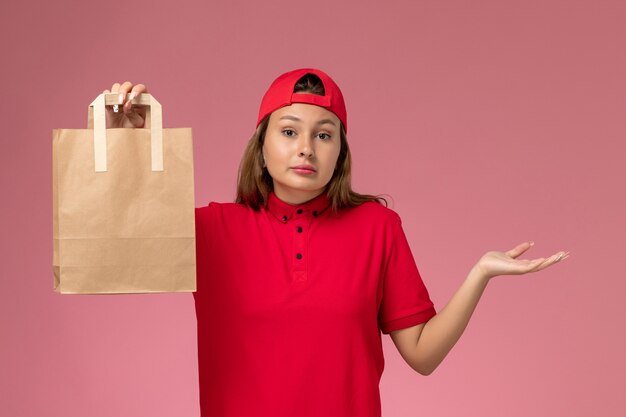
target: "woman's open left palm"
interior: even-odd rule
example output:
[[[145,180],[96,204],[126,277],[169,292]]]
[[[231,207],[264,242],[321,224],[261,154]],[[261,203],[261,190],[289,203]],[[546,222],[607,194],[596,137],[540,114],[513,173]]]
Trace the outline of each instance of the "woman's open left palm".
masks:
[[[526,259],[516,259],[522,254],[528,250],[534,244],[531,242],[525,242],[518,245],[514,248],[506,252],[491,251],[482,256],[477,265],[487,278],[491,278],[500,275],[519,275],[542,270],[568,257],[570,252],[561,251],[547,258],[538,258],[530,260]]]

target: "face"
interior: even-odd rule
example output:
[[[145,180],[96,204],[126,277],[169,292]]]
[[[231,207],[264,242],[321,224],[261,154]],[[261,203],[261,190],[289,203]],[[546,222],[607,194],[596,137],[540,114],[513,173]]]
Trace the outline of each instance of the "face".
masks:
[[[340,120],[335,114],[319,106],[301,103],[295,103],[274,111],[269,118],[263,149],[263,154],[267,168],[273,180],[274,192],[279,199],[292,204],[300,204],[320,195],[332,177],[335,169],[340,150]]]

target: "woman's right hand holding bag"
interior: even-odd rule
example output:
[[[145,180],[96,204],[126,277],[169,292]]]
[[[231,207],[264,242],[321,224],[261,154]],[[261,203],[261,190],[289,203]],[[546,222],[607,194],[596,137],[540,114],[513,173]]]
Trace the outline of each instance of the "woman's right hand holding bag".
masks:
[[[120,97],[118,104],[118,111],[114,112],[114,106],[106,106],[106,128],[140,128],[144,126],[146,115],[146,106],[132,106],[132,100],[142,93],[148,93],[146,86],[142,84],[133,85],[131,82],[127,81],[122,84],[116,83],[112,85],[111,90],[104,90],[103,93],[119,93]]]

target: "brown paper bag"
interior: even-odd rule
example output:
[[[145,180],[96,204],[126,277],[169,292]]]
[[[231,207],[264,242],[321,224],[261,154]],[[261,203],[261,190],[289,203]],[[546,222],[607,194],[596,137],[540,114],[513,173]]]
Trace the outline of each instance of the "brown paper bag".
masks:
[[[150,94],[142,94],[133,100],[134,104],[147,106],[146,128],[125,128],[105,129],[105,105],[117,104],[117,94],[100,94],[89,107],[88,129],[53,129],[53,256],[54,290],[61,293],[92,294],[171,292],[196,291],[195,216],[192,139],[191,128],[162,128],[161,106]]]

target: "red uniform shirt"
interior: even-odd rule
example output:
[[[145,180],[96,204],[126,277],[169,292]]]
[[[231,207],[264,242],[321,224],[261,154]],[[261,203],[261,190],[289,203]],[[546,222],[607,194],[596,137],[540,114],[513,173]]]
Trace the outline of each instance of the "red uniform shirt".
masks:
[[[392,210],[372,201],[334,214],[325,193],[302,205],[291,205],[279,200],[272,192],[268,200],[268,207],[259,211],[234,203],[212,203],[196,210],[197,268],[197,290],[194,294],[198,328],[199,377],[201,412],[204,417],[379,417],[381,413],[379,383],[384,367],[381,334],[425,322],[436,314],[432,303],[420,276],[397,214]]]

